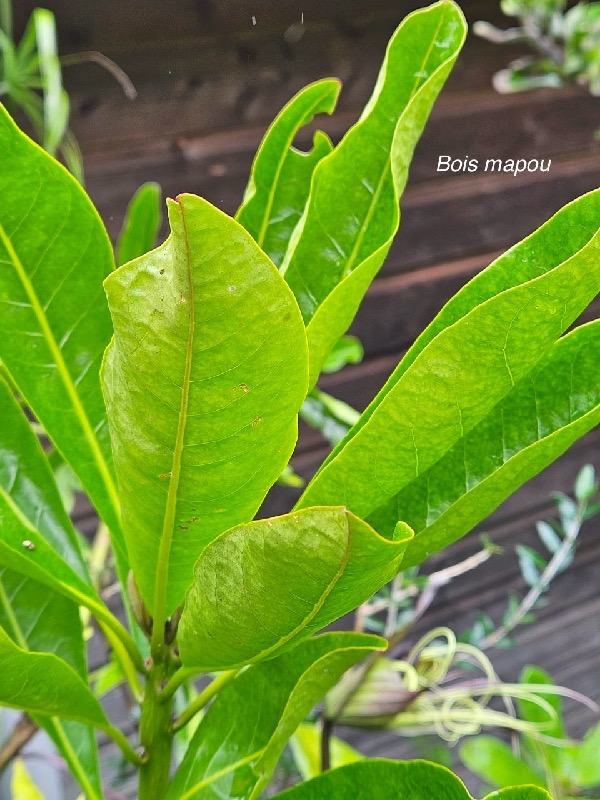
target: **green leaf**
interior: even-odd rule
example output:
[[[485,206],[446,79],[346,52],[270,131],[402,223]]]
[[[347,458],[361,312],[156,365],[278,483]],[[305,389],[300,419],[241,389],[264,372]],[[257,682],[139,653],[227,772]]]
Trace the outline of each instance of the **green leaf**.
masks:
[[[420,760],[403,762],[380,759],[369,759],[329,771],[312,780],[275,795],[282,800],[323,800],[327,798],[339,800],[434,800],[473,800],[459,778],[443,766]],[[526,786],[492,792],[485,800],[550,800],[550,796],[543,788]]]
[[[332,150],[331,142],[325,134],[320,131],[315,132],[312,151],[305,153],[291,146],[299,129],[310,122],[317,113],[333,113],[341,86],[338,80],[325,79],[306,86],[285,106],[270,126],[256,154],[242,205],[237,213],[236,218],[249,232],[255,240],[277,266],[281,265],[292,233],[302,214],[309,194],[312,175],[317,163]]]
[[[282,269],[298,300],[307,328],[310,357],[310,386],[314,385],[324,361],[334,345],[349,327],[367,287],[383,263],[399,224],[398,199],[406,184],[411,157],[432,106],[454,63],[464,40],[466,27],[462,13],[456,4],[445,0],[411,14],[403,21],[391,40],[372,96],[361,117],[330,155],[323,158],[315,168],[309,200],[301,220],[294,232]]]
[[[553,555],[555,554],[562,544],[562,540],[553,527],[546,521],[541,520],[536,523],[536,529],[540,539],[548,551]]]
[[[343,336],[334,346],[325,361],[322,368],[322,372],[326,374],[335,373],[350,364],[356,364],[361,362],[364,355],[364,351],[360,340],[354,336]]]
[[[587,464],[582,467],[577,476],[575,483],[574,490],[575,496],[580,502],[584,502],[588,500],[599,490],[596,481],[595,469],[592,464]]]
[[[37,8],[33,10],[32,18],[35,29],[38,60],[43,87],[44,123],[44,149],[54,156],[66,131],[69,115],[69,98],[67,93],[63,88],[60,62],[58,58],[56,28],[54,14],[49,10],[42,8]]]
[[[385,641],[376,636],[348,633],[327,633],[301,643],[291,652],[243,671],[220,693],[203,718],[195,734],[187,754],[172,781],[166,800],[217,800],[224,797],[240,800],[257,797],[268,782],[279,757],[292,733],[345,671],[372,652],[386,649]]]
[[[328,459],[308,487],[297,505],[332,504],[345,497],[351,511],[379,525],[382,517],[388,527],[397,512],[418,530],[404,563],[409,567],[461,536],[523,482],[543,468],[598,422],[598,391],[592,366],[600,348],[598,323],[583,326],[553,348],[554,342],[600,290],[600,264],[596,256],[600,213],[600,191],[579,199],[512,252],[507,262],[498,261],[484,280],[481,275],[457,295],[416,343],[375,400]],[[519,278],[505,273],[506,264],[512,264],[523,282],[509,289],[506,284]],[[429,517],[427,487],[433,487],[434,513]],[[566,384],[560,386],[551,370],[559,369]],[[573,365],[585,371],[573,376],[573,395],[570,391]],[[538,392],[541,397],[539,411],[536,405]]]
[[[28,652],[14,644],[4,630],[0,627],[0,663],[2,663],[2,680],[0,684],[0,704],[30,713],[48,716],[57,716],[74,720],[106,730],[109,724],[99,703],[87,686],[75,671],[65,662],[53,654]]]
[[[571,769],[570,776],[576,786],[586,788],[600,785],[600,761],[597,756],[600,751],[600,722],[588,730],[584,739],[576,748],[571,759]]]
[[[290,745],[296,765],[304,780],[310,780],[321,773],[321,728],[319,724],[301,724],[290,739]],[[365,756],[356,750],[343,740],[331,735],[329,742],[330,746],[330,756],[331,768],[337,768],[357,761],[364,760]]]
[[[270,657],[312,634],[353,609],[369,597],[396,574],[411,531],[405,526],[399,526],[395,540],[383,539],[361,520],[341,508],[311,508],[301,512],[239,526],[224,533],[205,549],[195,566],[193,582],[187,594],[178,634],[179,650],[183,664],[206,672],[228,669]]]
[[[564,742],[558,746],[542,742],[532,736],[523,735],[524,742],[530,755],[530,763],[543,763],[547,764],[546,768],[558,775],[570,775],[572,761],[576,750],[574,746],[568,746],[565,741],[566,735],[562,710],[562,701],[560,695],[553,693],[544,693],[536,690],[535,694],[544,700],[554,712],[554,719],[548,720],[548,712],[538,704],[522,699],[518,701],[519,716],[525,721],[546,726],[543,731],[544,735]],[[519,680],[523,684],[555,686],[554,682],[549,674],[537,666],[529,665],[522,670]]]
[[[87,680],[85,645],[78,606],[61,596],[44,588],[41,584],[0,567],[0,625],[23,650],[52,653],[71,666],[82,680]],[[36,722],[45,729],[67,762],[73,774],[90,800],[98,800],[103,797],[100,777],[97,747],[94,732],[90,727],[79,722],[62,721],[54,717],[39,717],[33,714]]]
[[[154,248],[161,223],[161,186],[157,183],[149,182],[142,185],[135,193],[128,206],[117,246],[117,264],[122,265],[136,258],[145,254]]]
[[[555,718],[551,726],[544,730],[544,735],[558,739],[564,739],[566,734],[562,714],[562,704],[560,696],[554,693],[544,694],[540,692],[535,692],[551,706],[555,714]],[[518,700],[520,717],[526,721],[538,724],[548,722],[548,713],[538,704],[525,700]],[[554,682],[549,674],[537,666],[529,665],[522,670],[519,680],[522,684],[542,685],[546,684],[551,687],[555,686]]]
[[[168,202],[171,236],[160,248],[118,269],[105,281],[115,332],[104,361],[103,378],[129,555],[141,594],[157,625],[180,604],[192,577],[194,562],[204,547],[222,531],[252,518],[288,461],[297,439],[297,413],[306,393],[306,343],[304,329],[293,295],[272,263],[240,225],[207,202],[190,194]]]
[[[76,535],[66,514],[49,466],[37,438],[7,384],[0,378],[0,418],[3,422],[0,432],[0,495],[7,504],[17,508],[28,521],[69,563],[78,580],[89,583],[89,578]],[[40,583],[0,566],[0,624],[16,643],[26,650],[52,653],[66,661],[84,681],[87,675],[86,650],[78,606],[63,596],[47,589]],[[102,798],[96,743],[93,731],[80,723],[65,723],[53,718],[35,719],[50,735],[90,798]]]
[[[0,436],[0,565],[50,588],[79,605],[83,605],[112,629],[116,622],[93,588],[78,545],[77,537],[67,516],[51,472],[38,441],[6,383],[0,379],[0,417],[4,422]]]
[[[467,740],[460,748],[460,758],[468,769],[487,783],[499,787],[504,787],[511,784],[530,784],[538,786],[545,786],[544,782],[536,772],[525,762],[514,754],[509,746],[504,742],[491,736],[477,735]]]
[[[111,321],[101,282],[113,267],[112,248],[99,216],[75,178],[19,130],[6,111],[0,107],[0,151],[4,156],[0,170],[0,251],[0,356],[16,386],[67,463],[72,467],[111,532],[122,575],[126,577],[126,553],[119,522],[119,502],[112,470],[108,429],[99,380],[99,365],[111,335]]]

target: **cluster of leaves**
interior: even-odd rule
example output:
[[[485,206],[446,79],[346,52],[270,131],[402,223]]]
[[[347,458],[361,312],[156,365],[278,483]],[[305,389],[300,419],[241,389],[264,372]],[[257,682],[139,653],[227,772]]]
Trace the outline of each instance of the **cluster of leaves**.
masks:
[[[129,99],[133,99],[138,95],[127,75],[110,59],[101,53],[89,51],[60,58],[58,54],[57,34],[54,14],[50,10],[42,8],[34,9],[20,41],[15,40],[13,30],[13,9],[12,0],[0,0],[0,99],[13,115],[20,112],[25,115],[45,150],[53,155],[58,154],[79,181],[83,183],[83,163],[77,140],[69,128],[70,100],[62,80],[62,66],[90,61],[96,62],[113,75]]]
[[[0,7],[0,98],[14,114],[18,108],[27,116],[44,148],[51,154],[60,153],[72,172],[81,180],[83,173],[81,155],[75,138],[68,128],[69,112],[69,97],[62,84],[62,72],[58,55],[56,27],[53,13],[47,9],[37,8],[33,12],[20,42],[15,42],[13,36],[12,11],[12,0],[2,0]]]
[[[591,464],[586,464],[578,473],[573,489],[573,498],[561,492],[555,492],[552,496],[557,509],[557,519],[539,520],[536,524],[537,535],[550,556],[544,556],[535,549],[519,543],[516,548],[522,577],[529,590],[523,598],[511,593],[500,627],[496,625],[489,615],[480,612],[472,626],[462,635],[461,639],[479,647],[511,647],[513,643],[510,634],[517,625],[530,624],[536,620],[535,610],[546,604],[544,596],[554,578],[569,567],[574,557],[578,537],[584,522],[600,512],[600,503],[597,496],[599,490],[594,468]]]
[[[139,769],[139,797],[172,800],[256,799],[268,784],[279,757],[296,728],[351,667],[388,649],[389,641],[366,633],[317,633],[367,600],[398,573],[464,535],[523,483],[555,459],[600,420],[600,325],[596,321],[564,334],[599,291],[600,190],[579,198],[492,264],[452,299],[410,349],[381,391],[324,462],[291,513],[272,519],[254,519],[268,491],[287,467],[297,439],[298,416],[390,248],[399,223],[399,204],[415,144],[464,40],[466,26],[458,5],[445,0],[406,17],[391,40],[372,98],[361,117],[336,147],[319,131],[308,154],[292,147],[297,131],[318,113],[333,111],[340,87],[336,80],[318,81],[297,94],[274,121],[258,150],[243,202],[234,220],[198,196],[183,194],[167,202],[170,236],[157,249],[144,253],[160,222],[155,214],[139,237],[137,225],[123,231],[118,270],[101,220],[81,187],[62,167],[21,133],[7,113],[1,111],[0,228],[0,356],[10,382],[0,382],[0,703],[24,710],[49,732],[89,800],[104,797],[93,730],[105,731]],[[281,794],[291,798],[390,797],[390,793],[469,800],[461,781],[439,765],[377,761],[350,763]],[[96,507],[111,543],[130,630],[106,607],[64,508],[50,464],[14,392],[20,396]],[[112,724],[89,686],[80,607],[97,621],[140,709],[139,750]],[[146,221],[157,188],[145,187],[130,212]],[[503,792],[505,798],[541,800],[546,793],[533,787]],[[200,675],[216,675],[200,694],[191,684]],[[180,762],[170,779],[174,742]]]
[[[523,784],[534,785],[547,788],[555,800],[568,800],[574,797],[595,797],[600,786],[600,763],[597,758],[600,747],[600,723],[590,728],[581,743],[568,740],[563,718],[561,698],[557,693],[548,694],[538,689],[537,693],[554,711],[552,721],[546,727],[544,740],[522,732],[512,748],[502,740],[491,736],[476,737],[463,744],[460,750],[461,759],[468,768],[492,787]],[[552,678],[538,667],[527,667],[523,672],[520,679],[523,684],[553,687]],[[519,710],[522,718],[536,725],[540,720],[540,706],[522,699]],[[596,788],[596,794],[589,793]]]
[[[494,87],[501,92],[513,92],[545,87],[556,88],[569,81],[586,86],[591,94],[600,96],[600,2],[580,2],[568,9],[566,0],[501,0],[501,9],[508,16],[517,18],[518,26],[506,30],[500,29],[486,22],[477,22],[474,27],[475,33],[495,43],[508,43],[523,42],[535,51],[533,55],[515,60],[505,69],[497,73],[494,78]]]

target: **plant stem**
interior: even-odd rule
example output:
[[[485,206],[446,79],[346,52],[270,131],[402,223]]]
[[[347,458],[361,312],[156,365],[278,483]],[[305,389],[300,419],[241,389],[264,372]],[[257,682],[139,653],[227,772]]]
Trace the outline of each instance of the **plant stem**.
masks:
[[[320,768],[321,772],[325,772],[331,768],[331,762],[330,745],[334,722],[325,717],[322,719],[321,736],[320,759]]]
[[[172,731],[177,732],[190,722],[196,714],[204,708],[213,697],[235,678],[240,670],[230,670],[219,674],[190,704],[182,713],[178,719],[172,724]]]
[[[0,775],[11,760],[17,756],[22,748],[28,743],[38,730],[38,726],[27,714],[23,714],[15,725],[8,739],[0,750]]]
[[[143,766],[146,760],[144,755],[139,753],[131,744],[123,733],[123,732],[111,724],[103,728],[104,732],[115,742],[122,752],[126,759],[136,766]]]
[[[125,71],[112,60],[99,51],[85,51],[60,57],[60,62],[62,66],[66,66],[88,62],[96,63],[102,67],[111,74],[120,85],[128,100],[135,100],[138,93],[133,83]]]
[[[139,787],[139,800],[151,800],[164,797],[169,783],[172,758],[173,738],[171,727],[172,704],[159,701],[159,696],[162,684],[168,677],[169,665],[168,656],[165,660],[152,666],[147,679],[142,708],[140,727],[140,740],[145,756],[145,761],[140,768]]]
[[[185,682],[198,674],[197,670],[190,668],[180,668],[169,680],[166,685],[161,691],[159,695],[159,699],[161,702],[165,702],[173,697],[175,693]]]
[[[583,523],[587,503],[580,503],[575,517],[571,523],[561,544],[554,554],[541,575],[539,581],[531,588],[509,619],[478,643],[479,649],[484,650],[494,646],[514,629],[531,610],[556,575],[565,559],[574,545]]]

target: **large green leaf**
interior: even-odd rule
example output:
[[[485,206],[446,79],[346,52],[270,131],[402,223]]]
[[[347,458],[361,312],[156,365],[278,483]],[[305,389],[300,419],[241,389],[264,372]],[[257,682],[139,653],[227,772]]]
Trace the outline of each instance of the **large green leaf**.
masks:
[[[600,226],[600,189],[582,196],[567,204],[536,230],[523,240],[512,247],[466,284],[442,309],[416,340],[394,370],[384,386],[361,416],[360,420],[352,429],[342,444],[331,453],[325,463],[335,457],[341,448],[362,429],[390,391],[400,380],[422,352],[442,331],[458,322],[477,307],[505,291],[526,283],[556,268],[593,242]]]
[[[17,508],[28,521],[36,529],[82,580],[91,583],[73,526],[66,513],[50,467],[37,438],[8,384],[0,377],[0,417],[2,424],[0,431],[0,497]],[[4,538],[0,529],[0,540]]]
[[[383,263],[399,224],[398,199],[406,184],[411,157],[433,104],[453,65],[464,40],[466,28],[462,13],[456,4],[444,0],[428,8],[416,11],[404,20],[391,40],[373,94],[361,118],[329,156],[323,158],[315,168],[309,200],[302,218],[294,232],[282,269],[298,300],[307,328],[310,357],[310,386],[314,383],[328,353],[350,324],[369,284]]]
[[[502,787],[511,784],[526,784],[541,786],[545,785],[539,775],[524,761],[513,753],[511,747],[504,742],[491,736],[477,735],[468,739],[460,748],[460,758],[469,770],[484,780],[489,785]]]
[[[447,325],[413,358],[409,352],[409,366],[386,385],[366,413],[321,468],[299,501],[299,507],[345,502],[350,510],[365,518],[433,466],[476,427],[536,367],[563,332],[573,322],[600,290],[600,262],[597,258],[600,220],[600,191],[583,197],[574,206],[582,212],[572,222],[576,232],[565,233],[563,217],[555,230],[550,222],[545,230],[545,244],[534,263],[528,263],[528,275],[511,288],[497,287],[498,293],[478,304],[468,297],[474,307]],[[512,257],[527,259],[532,251],[527,241],[515,250]],[[528,412],[534,423],[534,435],[537,431],[537,417]],[[552,242],[559,255],[551,253]],[[544,263],[542,257],[547,251],[549,259]]]
[[[463,437],[436,463],[369,516],[370,523],[382,533],[393,529],[400,515],[415,530],[416,536],[407,549],[404,565],[420,563],[430,554],[438,551],[469,531],[521,485],[551,463],[575,441],[600,422],[600,386],[597,370],[600,359],[600,322],[594,322],[577,329],[554,345],[537,368],[522,380],[485,418]]]
[[[127,637],[126,633],[101,600],[93,588],[77,542],[76,535],[65,512],[53,477],[38,441],[6,383],[0,379],[0,415],[4,423],[0,435],[0,565],[34,581],[50,588],[76,604],[86,606],[109,629]],[[75,607],[65,606],[64,624],[68,626],[79,614]],[[35,605],[27,609],[33,616],[36,612]]]
[[[230,800],[244,800],[257,797],[268,782],[279,757],[290,736],[311,710],[350,667],[373,651],[386,649],[386,642],[378,637],[351,633],[328,633],[313,638],[300,644],[290,652],[268,662],[253,666],[243,672],[221,692],[200,723],[186,756],[174,777],[166,800],[215,800],[226,797]]]
[[[23,515],[70,565],[78,579],[89,583],[89,578],[74,530],[66,514],[49,466],[37,438],[7,384],[0,378],[0,494],[15,504]],[[86,650],[78,606],[63,596],[47,589],[38,582],[0,566],[0,624],[16,643],[24,649],[55,654],[68,663],[84,681],[87,675]],[[96,743],[93,730],[79,723],[65,723],[53,718],[38,719],[53,739],[90,798],[102,798]]]
[[[20,131],[5,110],[0,107],[0,198],[0,357],[16,385],[60,452],[76,473],[96,507],[110,529],[122,569],[127,559],[118,516],[119,503],[112,470],[106,414],[99,383],[99,366],[111,333],[111,321],[101,283],[113,266],[112,249],[101,220],[86,194],[76,180],[59,164]]]
[[[87,680],[85,645],[78,607],[60,595],[47,590],[42,585],[19,574],[0,568],[0,625],[23,650],[52,653],[71,666],[82,680]],[[98,800],[103,797],[100,776],[96,740],[93,730],[87,725],[77,722],[61,720],[55,717],[38,717],[33,714],[37,723],[46,730],[67,762],[71,771],[90,800]]]
[[[243,203],[236,215],[236,219],[244,226],[277,266],[281,265],[292,233],[301,216],[309,196],[312,174],[317,163],[333,149],[327,136],[318,130],[315,134],[312,150],[305,154],[291,145],[299,129],[310,122],[316,113],[331,113],[335,106],[340,88],[339,80],[327,79],[309,85],[301,90],[282,110],[270,126],[256,154]]]
[[[116,333],[105,357],[103,376],[128,549],[140,591],[155,620],[164,619],[180,603],[192,577],[194,562],[204,547],[222,531],[253,518],[264,497],[288,461],[297,437],[297,413],[306,393],[307,359],[304,328],[294,297],[275,267],[240,225],[202,199],[183,194],[168,204],[172,234],[160,248],[116,270],[105,283]]]
[[[109,728],[109,724],[98,701],[74,669],[61,659],[51,653],[36,653],[28,652],[14,643],[4,630],[0,627],[0,662],[2,666],[2,679],[0,683],[0,704],[31,713],[49,716],[57,716],[78,721],[105,730]]]
[[[155,247],[158,233],[161,223],[161,186],[153,181],[144,184],[137,190],[129,203],[117,245],[117,263],[121,265],[148,252]]]
[[[195,566],[193,582],[188,592],[179,628],[178,641],[182,663],[205,671],[227,669],[271,657],[352,610],[386,583],[397,571],[408,540],[413,533],[405,525],[399,525],[394,540],[384,539],[362,521],[342,508],[311,508],[301,512],[239,526],[224,533],[205,549]]]
[[[355,763],[327,772],[312,780],[275,796],[287,800],[324,800],[328,798],[341,800],[473,800],[461,780],[443,766],[424,761],[400,762],[382,759],[373,759]],[[484,800],[550,800],[550,796],[542,787],[524,786],[497,791],[491,794]]]

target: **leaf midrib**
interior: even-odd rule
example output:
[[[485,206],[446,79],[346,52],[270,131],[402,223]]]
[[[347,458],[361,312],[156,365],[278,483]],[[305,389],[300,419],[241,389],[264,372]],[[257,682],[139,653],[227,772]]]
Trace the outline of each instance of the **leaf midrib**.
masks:
[[[0,222],[0,239],[5,248],[23,286],[43,335],[57,367],[57,371],[78,418],[86,440],[106,489],[117,520],[120,519],[120,507],[118,493],[110,469],[102,452],[98,441],[82,403],[53,332],[27,272],[2,224]]]
[[[182,390],[169,485],[168,489],[158,556],[154,596],[152,647],[155,651],[161,650],[164,625],[167,617],[167,597],[170,568],[170,561],[173,538],[184,441],[186,426],[187,424],[195,326],[195,301],[192,270],[191,250],[183,203],[176,199],[180,211],[186,251],[186,263],[188,286],[187,306],[189,310],[188,317],[188,334],[182,383]],[[171,255],[175,260],[175,252]]]

